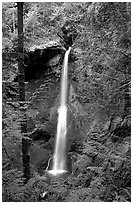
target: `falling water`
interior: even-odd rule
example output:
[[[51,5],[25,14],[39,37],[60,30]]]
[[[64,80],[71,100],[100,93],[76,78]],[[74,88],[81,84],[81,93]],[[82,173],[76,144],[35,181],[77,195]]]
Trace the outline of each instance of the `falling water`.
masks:
[[[58,117],[57,128],[57,132],[56,139],[54,156],[53,165],[53,169],[48,172],[54,175],[61,173],[63,173],[67,171],[67,170],[65,167],[65,157],[66,143],[67,125],[67,96],[68,78],[68,58],[71,48],[70,46],[69,48],[65,54],[63,67],[62,71],[61,82],[61,89],[60,102],[60,106],[58,110]]]

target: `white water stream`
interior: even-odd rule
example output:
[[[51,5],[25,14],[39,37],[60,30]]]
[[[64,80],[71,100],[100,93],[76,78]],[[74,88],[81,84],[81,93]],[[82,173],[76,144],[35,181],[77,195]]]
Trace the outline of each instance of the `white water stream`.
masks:
[[[54,175],[66,172],[67,170],[65,165],[66,147],[66,143],[67,125],[67,102],[68,76],[68,59],[71,48],[70,46],[69,48],[65,54],[64,61],[61,78],[61,89],[60,102],[60,106],[58,110],[58,116],[57,127],[57,131],[55,147],[54,157],[53,164],[53,168],[48,172]]]

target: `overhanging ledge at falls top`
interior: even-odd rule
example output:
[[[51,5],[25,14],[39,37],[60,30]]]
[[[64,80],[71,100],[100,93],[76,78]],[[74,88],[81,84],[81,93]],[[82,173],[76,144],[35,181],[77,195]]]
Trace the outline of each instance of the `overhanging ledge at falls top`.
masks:
[[[63,57],[66,50],[65,49],[62,45],[59,40],[55,40],[57,41],[50,41],[46,43],[40,45],[36,45],[29,47],[25,48],[24,52],[24,56],[25,74],[25,81],[28,81],[32,79],[36,79],[44,76],[46,71],[48,70],[48,68],[54,67],[59,65],[62,64],[63,60]],[[18,75],[14,81],[17,82],[18,80]]]

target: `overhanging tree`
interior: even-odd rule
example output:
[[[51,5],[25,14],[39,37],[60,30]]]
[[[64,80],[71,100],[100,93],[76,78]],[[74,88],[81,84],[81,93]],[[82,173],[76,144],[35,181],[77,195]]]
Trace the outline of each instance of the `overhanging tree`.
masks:
[[[23,2],[19,2],[18,4],[17,2],[18,21],[18,61],[19,79],[19,94],[20,112],[20,122],[21,126],[22,142],[22,150],[23,168],[23,173],[26,183],[30,178],[30,159],[29,148],[30,144],[28,139],[24,137],[25,133],[27,133],[27,122],[25,100],[25,76],[24,61],[23,44]]]

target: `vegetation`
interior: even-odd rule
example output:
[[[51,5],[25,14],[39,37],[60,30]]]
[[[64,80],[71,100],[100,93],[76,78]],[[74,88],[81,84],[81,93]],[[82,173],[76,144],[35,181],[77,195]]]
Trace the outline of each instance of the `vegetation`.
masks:
[[[2,121],[3,133],[2,145],[3,167],[3,202],[39,202],[43,201],[68,202],[131,202],[131,143],[130,139],[131,135],[131,78],[131,2],[48,2],[38,3],[25,2],[23,16],[24,25],[23,29],[24,37],[24,57],[26,60],[24,66],[28,71],[29,61],[27,54],[32,47],[49,44],[50,42],[59,41],[63,47],[67,48],[67,41],[65,41],[63,27],[68,32],[67,37],[73,38],[72,50],[70,54],[69,63],[69,88],[67,136],[67,148],[72,161],[72,172],[65,180],[61,179],[55,179],[49,184],[45,174],[45,170],[53,153],[54,144],[54,140],[57,124],[57,109],[59,105],[60,72],[62,67],[62,54],[61,52],[49,60],[49,65],[42,65],[46,70],[43,76],[28,80],[25,84],[25,101],[23,110],[26,110],[27,129],[27,133],[22,134],[21,127],[21,116],[22,112],[21,105],[19,101],[19,88],[18,83],[14,80],[18,73],[18,56],[17,52],[18,46],[18,38],[17,7],[16,3],[10,2],[2,3],[2,23],[3,35],[2,39],[3,83],[3,117]],[[23,173],[22,146],[22,137],[26,139],[30,143],[29,147],[30,157],[30,178],[26,184]],[[35,65],[34,69],[39,69]],[[43,192],[45,195],[41,196]]]

